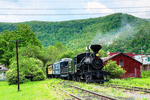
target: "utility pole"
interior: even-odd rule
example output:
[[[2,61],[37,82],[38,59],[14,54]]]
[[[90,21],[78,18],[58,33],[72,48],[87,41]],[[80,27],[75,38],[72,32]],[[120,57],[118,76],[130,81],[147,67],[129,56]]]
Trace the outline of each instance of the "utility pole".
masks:
[[[13,40],[15,41],[8,41],[11,42],[16,42],[16,53],[17,65],[17,77],[18,81],[17,79],[18,87],[18,92],[20,90],[19,81],[19,69],[18,56],[18,42],[24,42],[21,40],[22,41],[18,40]]]

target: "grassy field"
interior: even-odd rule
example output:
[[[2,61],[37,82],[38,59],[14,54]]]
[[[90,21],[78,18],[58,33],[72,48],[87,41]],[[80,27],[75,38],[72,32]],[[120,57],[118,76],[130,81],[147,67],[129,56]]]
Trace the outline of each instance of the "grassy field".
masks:
[[[110,84],[114,84],[123,85],[132,86],[136,86],[141,87],[150,88],[150,78],[128,78],[126,79],[113,79],[108,82],[105,82],[105,85]]]
[[[8,85],[8,83],[6,82],[0,81],[0,100],[60,100],[64,99],[60,96],[59,97],[55,90],[52,90],[51,87],[48,87],[48,83],[53,80],[45,80],[43,81],[29,82],[22,84],[20,84],[20,91],[17,91],[18,87],[17,89],[17,85]]]
[[[58,93],[60,92],[58,91],[49,84],[53,83],[53,85],[59,84],[57,83],[64,81],[60,79],[47,79],[43,81],[41,81],[27,82],[23,84],[20,84],[20,91],[17,91],[17,85],[8,85],[8,83],[3,81],[0,81],[0,100],[64,100],[64,98],[66,98],[62,93],[61,97]],[[150,88],[150,78],[130,78],[126,79],[114,79],[109,81],[111,82],[105,82],[105,85],[112,83],[110,84],[130,85],[133,86],[145,87]],[[93,86],[97,86],[94,84],[89,84],[78,82],[74,82],[72,81],[74,84],[79,85],[82,87],[86,87],[86,89],[93,89]]]

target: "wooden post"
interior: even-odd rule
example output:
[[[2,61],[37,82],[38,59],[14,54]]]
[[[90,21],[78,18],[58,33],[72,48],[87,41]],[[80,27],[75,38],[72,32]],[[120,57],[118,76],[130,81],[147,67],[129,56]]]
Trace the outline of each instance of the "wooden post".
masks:
[[[16,42],[16,54],[17,66],[17,80],[18,88],[18,92],[20,90],[19,81],[19,69],[18,56],[18,42],[24,42],[22,41],[18,40],[20,41],[16,40],[14,41],[8,41],[11,42]]]
[[[18,82],[17,80],[18,86],[18,92],[20,90],[19,81],[19,70],[18,57],[18,46],[17,42],[19,41],[16,41],[16,52],[17,64],[17,76]]]

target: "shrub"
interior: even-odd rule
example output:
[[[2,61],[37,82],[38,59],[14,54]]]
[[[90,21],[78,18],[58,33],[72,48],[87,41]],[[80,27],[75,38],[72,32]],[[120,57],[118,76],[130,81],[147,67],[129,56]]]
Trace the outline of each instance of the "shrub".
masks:
[[[142,78],[146,78],[150,77],[150,71],[142,71],[141,76]]]
[[[116,61],[113,61],[112,60],[108,61],[108,63],[104,66],[103,70],[110,72],[111,76],[111,78],[117,78],[122,77],[123,73],[124,75],[126,71],[122,68],[121,68],[120,64],[119,67],[116,63]]]
[[[20,57],[19,60],[19,68],[20,74],[19,72],[20,76],[20,83],[22,83],[26,81],[27,80],[25,76],[29,76],[27,77],[33,76],[33,79],[31,80],[35,81],[44,80],[46,76],[43,71],[44,70],[42,61],[39,60],[39,59],[24,57]],[[16,84],[17,82],[17,76],[14,75],[17,75],[17,71],[16,73],[17,69],[16,63],[15,59],[14,62],[12,59],[12,61],[9,67],[10,67],[9,71],[7,73],[7,77],[6,77],[10,85],[11,84]],[[29,80],[32,78],[28,79]],[[43,70],[41,69],[43,68]]]
[[[47,77],[43,74],[45,73],[39,68],[37,71],[33,72],[33,81],[39,81],[45,79]]]
[[[9,83],[9,85],[13,84],[17,84],[17,79],[18,81],[17,76],[17,70],[15,69],[9,69],[6,73],[6,78]],[[25,74],[24,76],[23,72],[19,72],[19,83],[22,83],[26,81],[25,78]]]

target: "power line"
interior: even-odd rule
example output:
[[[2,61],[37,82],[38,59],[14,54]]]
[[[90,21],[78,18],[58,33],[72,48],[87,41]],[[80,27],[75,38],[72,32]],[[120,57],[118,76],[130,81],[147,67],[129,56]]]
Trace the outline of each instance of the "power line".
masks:
[[[111,13],[79,13],[77,14],[0,14],[1,15],[9,15],[22,16],[65,16],[68,15],[66,16],[71,15],[93,15],[106,14],[113,14]],[[121,12],[124,13],[146,13],[150,12],[150,11],[140,11],[136,12]]]
[[[150,6],[142,6],[140,7],[119,7],[105,8],[0,8],[0,10],[79,10],[92,9],[124,9],[137,8],[150,8]]]
[[[93,2],[94,0],[59,0],[61,1],[57,0],[53,0],[55,1],[49,0],[36,0],[30,1],[32,0],[28,1],[30,0],[22,0],[16,1],[14,0],[14,2],[49,2],[53,3],[57,2],[55,3],[69,2]],[[131,1],[131,2],[135,1],[139,1],[137,0],[96,0],[98,2],[117,2],[115,1],[119,2],[123,2],[126,1],[130,2]]]

